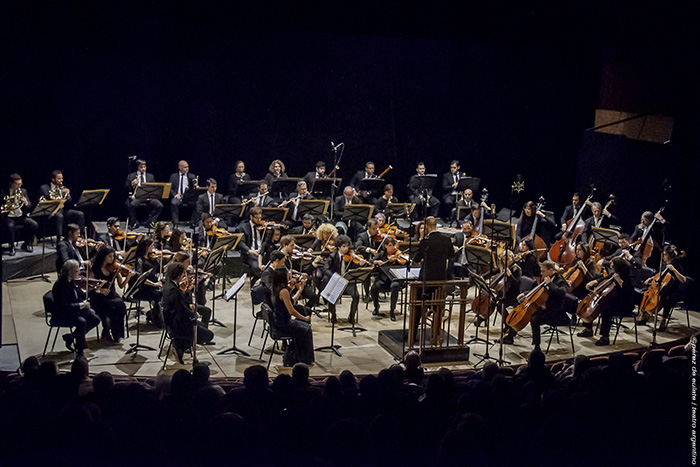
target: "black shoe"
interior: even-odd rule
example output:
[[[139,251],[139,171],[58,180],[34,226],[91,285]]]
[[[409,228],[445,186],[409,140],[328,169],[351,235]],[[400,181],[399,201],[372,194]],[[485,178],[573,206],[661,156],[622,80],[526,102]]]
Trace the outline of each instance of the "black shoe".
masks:
[[[177,347],[175,347],[175,349],[177,360],[180,364],[184,365],[183,354],[184,356],[184,349],[181,349]]]
[[[32,245],[28,244],[29,243],[24,242],[21,248],[23,251],[28,252],[33,252],[33,248]]]
[[[72,335],[70,334],[64,334],[62,337],[68,350],[72,352],[75,352],[74,343],[74,339]]]
[[[351,313],[348,317],[348,321],[351,325],[355,324],[355,318],[354,313]]]
[[[395,310],[391,309],[393,310],[390,310],[390,317],[391,321],[396,321]]]
[[[202,344],[202,345],[206,346],[209,345],[215,345],[215,341],[211,340],[213,341],[209,341]]]
[[[372,316],[378,316],[379,314],[379,309],[377,308],[375,308],[372,313]]]
[[[8,256],[15,256],[16,254],[16,250],[13,245],[13,247],[11,247],[7,253]]]
[[[511,345],[514,344],[514,338],[512,335],[508,334],[505,334],[503,338],[503,344]],[[500,343],[500,339],[496,339],[495,341],[496,343]]]
[[[610,342],[609,337],[605,336],[603,336],[594,344],[597,346],[605,346],[610,345]]]
[[[590,329],[585,329],[576,334],[579,337],[593,337],[593,331]]]

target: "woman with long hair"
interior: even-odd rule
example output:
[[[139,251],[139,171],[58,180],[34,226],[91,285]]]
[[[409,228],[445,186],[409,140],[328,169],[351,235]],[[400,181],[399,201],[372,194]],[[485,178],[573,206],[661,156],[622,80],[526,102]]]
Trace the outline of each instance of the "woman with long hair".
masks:
[[[128,281],[134,273],[133,270],[128,270],[116,262],[114,249],[105,245],[98,250],[90,271],[90,277],[96,279],[105,281],[105,285],[90,292],[90,301],[95,311],[102,321],[103,329],[101,338],[118,343],[124,335],[125,327],[126,306],[123,300],[116,291],[116,284],[122,289],[127,285]]]
[[[158,278],[158,273],[160,266],[157,261],[151,258],[154,247],[154,243],[152,239],[146,238],[138,244],[135,254],[136,257],[134,270],[138,275],[147,274],[147,279],[142,284],[140,289],[135,296],[141,300],[148,301],[151,307],[147,314],[147,321],[160,328],[164,327],[160,302],[162,295],[161,287],[162,283]]]
[[[272,294],[273,310],[270,316],[271,326],[278,332],[292,337],[292,343],[285,352],[284,365],[291,366],[299,362],[310,364],[314,363],[313,337],[310,323],[312,318],[303,316],[295,309],[294,305],[299,298],[307,280],[303,278],[301,285],[293,297],[288,286],[288,275],[285,269],[279,268],[272,272]]]

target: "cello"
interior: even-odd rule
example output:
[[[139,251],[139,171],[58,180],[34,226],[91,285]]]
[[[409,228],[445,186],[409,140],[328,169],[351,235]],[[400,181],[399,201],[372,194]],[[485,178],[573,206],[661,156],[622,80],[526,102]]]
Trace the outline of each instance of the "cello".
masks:
[[[527,294],[522,302],[515,307],[508,316],[505,323],[516,331],[523,330],[531,320],[535,312],[545,305],[549,297],[549,292],[545,286],[547,283],[543,281]]]
[[[539,219],[541,217],[536,214],[543,208],[545,204],[545,198],[541,196],[537,205],[535,206],[533,214],[535,216],[530,233],[524,238],[521,240],[531,240],[534,246],[534,250],[537,251],[536,255],[538,260],[542,260],[545,254],[546,248],[546,244],[542,238],[536,234],[536,230]]]
[[[593,256],[596,263],[598,263],[602,258],[602,253],[605,246],[605,242],[601,241],[594,241],[593,235],[589,242],[591,248],[591,252]],[[610,194],[608,202],[604,205],[603,212],[605,212],[609,208],[614,205],[615,201],[615,194]]]
[[[590,293],[582,300],[579,303],[577,309],[577,314],[585,323],[591,323],[595,320],[599,313],[599,308],[598,306],[604,298],[610,294],[616,287],[617,283],[613,274],[610,277],[604,280]]]
[[[576,258],[575,247],[578,242],[578,239],[582,234],[585,228],[585,221],[581,218],[585,209],[585,205],[589,203],[595,194],[595,189],[593,189],[579,210],[573,218],[567,221],[566,228],[562,237],[552,245],[549,251],[549,258],[556,263],[560,265],[568,264]]]

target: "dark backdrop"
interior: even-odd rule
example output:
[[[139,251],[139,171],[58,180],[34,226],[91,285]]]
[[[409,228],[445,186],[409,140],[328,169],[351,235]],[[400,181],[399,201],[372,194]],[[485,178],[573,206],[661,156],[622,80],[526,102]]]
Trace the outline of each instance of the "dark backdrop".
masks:
[[[690,13],[651,10],[630,15],[623,1],[590,8],[590,2],[575,2],[552,9],[546,2],[534,6],[492,5],[476,10],[459,2],[406,6],[393,2],[343,4],[294,2],[221,5],[129,2],[60,5],[17,2],[3,4],[4,57],[3,176],[19,171],[32,194],[55,167],[64,170],[67,185],[75,192],[89,188],[113,188],[105,207],[95,215],[99,220],[114,214],[125,216],[123,184],[127,170],[127,157],[134,154],[146,159],[157,180],[165,181],[183,157],[201,180],[214,176],[224,186],[236,160],[243,159],[254,178],[262,178],[271,159],[282,158],[291,176],[303,176],[319,158],[331,164],[330,142],[346,144],[340,175],[348,178],[370,158],[380,172],[392,164],[387,180],[395,184],[399,197],[405,199],[405,185],[417,161],[426,161],[429,173],[444,173],[453,157],[462,160],[462,170],[481,179],[499,208],[509,203],[509,187],[516,175],[521,173],[527,188],[516,204],[544,195],[557,217],[575,189],[586,193],[589,182],[597,183],[603,196],[614,191],[625,230],[630,230],[643,210],[657,208],[663,196],[658,193],[665,177],[672,182],[676,205],[669,212],[676,240],[686,249],[694,249],[691,226],[697,217],[696,160],[698,122],[695,89],[697,56],[684,35]],[[633,96],[656,95],[630,111],[662,111],[677,117],[672,143],[662,147],[584,131],[593,125],[594,109],[635,77],[634,70],[603,67],[607,50],[634,49],[636,57],[651,57],[641,71],[655,70],[652,85],[635,86]],[[659,23],[653,42],[647,33]]]

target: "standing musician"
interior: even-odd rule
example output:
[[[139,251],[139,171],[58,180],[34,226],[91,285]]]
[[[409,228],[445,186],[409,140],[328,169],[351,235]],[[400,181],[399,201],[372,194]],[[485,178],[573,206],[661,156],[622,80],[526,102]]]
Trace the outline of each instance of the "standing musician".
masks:
[[[343,191],[342,195],[335,198],[334,207],[334,220],[336,228],[349,236],[354,237],[363,226],[355,220],[349,221],[349,224],[342,220],[345,205],[352,204],[362,204],[361,199],[355,195],[355,192],[352,186],[346,186]]]
[[[163,287],[163,311],[165,323],[176,351],[178,362],[183,365],[183,353],[194,345],[194,327],[197,326],[197,344],[212,344],[214,333],[197,320],[197,316],[195,312],[196,307],[188,298],[186,293],[179,287],[185,276],[186,266],[178,262],[170,262],[167,272],[167,280]]]
[[[77,224],[69,223],[66,228],[65,234],[64,238],[57,242],[56,249],[57,254],[56,265],[56,271],[60,273],[64,264],[69,260],[76,260],[80,266],[90,267],[91,263],[88,259],[89,255],[85,248],[79,248],[76,244],[80,235],[80,229]],[[101,242],[97,242],[92,250],[98,249],[104,244]]]
[[[299,226],[292,228],[289,232],[290,234],[299,235],[315,235],[316,231],[314,227],[314,216],[307,213],[302,218],[302,222]]]
[[[603,208],[602,204],[598,202],[593,202],[591,206],[592,216],[587,219],[586,218],[584,230],[582,236],[582,241],[588,243],[592,236],[592,229],[593,227],[610,229],[610,223],[617,222],[617,218],[611,214],[608,210]]]
[[[90,277],[107,282],[103,286],[90,292],[90,301],[96,312],[103,322],[102,338],[118,343],[124,335],[126,308],[124,301],[116,292],[116,285],[123,289],[134,272],[116,262],[115,251],[111,248],[106,246],[99,249],[90,270]]]
[[[157,259],[153,254],[153,240],[149,238],[145,238],[137,246],[135,255],[136,257],[134,268],[137,275],[147,274],[147,278],[136,295],[138,299],[149,302],[151,308],[146,315],[147,322],[149,322],[160,328],[164,327],[160,303],[162,296],[161,288],[163,284],[158,278],[158,272],[160,269]],[[130,281],[132,285],[135,281],[136,275]]]
[[[315,170],[307,173],[303,178],[310,190],[313,191],[314,187],[315,180],[319,179],[323,179],[327,178],[326,172],[326,163],[322,161],[318,161],[315,166]]]
[[[272,274],[272,296],[273,308],[270,317],[270,325],[284,335],[292,336],[292,342],[285,351],[284,360],[284,366],[292,366],[298,362],[302,362],[309,365],[314,363],[314,350],[310,316],[304,316],[297,311],[295,305],[306,283],[306,276],[301,279],[301,286],[294,296],[288,287],[289,279],[288,273],[281,269],[276,269]]]
[[[422,217],[422,209],[427,205],[427,216],[437,217],[440,206],[440,202],[432,193],[432,189],[421,189],[421,179],[425,176],[426,168],[424,162],[418,162],[416,166],[416,174],[412,175],[409,181],[408,187],[409,191],[409,200],[417,206],[414,212],[417,217]]]
[[[71,333],[62,336],[69,350],[75,350],[77,355],[81,357],[86,346],[86,334],[100,323],[100,319],[90,307],[90,303],[85,298],[85,293],[80,289],[80,285],[76,282],[80,280],[80,267],[78,261],[71,259],[65,262],[62,266],[59,279],[53,285],[52,292],[54,303],[54,309],[52,315],[52,324],[74,328]]]
[[[597,307],[598,311],[601,316],[600,331],[601,338],[594,344],[598,346],[610,345],[609,334],[613,317],[616,316],[633,316],[635,294],[634,285],[631,276],[631,264],[625,259],[619,256],[611,259],[612,275],[613,279],[616,283],[615,289],[607,295],[601,299]],[[584,329],[576,335],[580,337],[593,337],[593,322],[589,323],[583,322]],[[594,280],[585,285],[587,289],[594,290],[600,281]]]
[[[374,305],[373,316],[379,316],[379,295],[380,291],[390,291],[390,317],[391,321],[396,321],[395,312],[398,299],[398,295],[401,288],[401,282],[397,280],[391,279],[382,273],[377,278],[371,288],[370,293]],[[381,249],[373,258],[373,264],[380,266],[387,264],[405,264],[408,259],[408,255],[403,255],[401,251],[397,249],[397,240],[392,237],[388,237],[384,244],[385,248]]]
[[[154,231],[152,236],[155,250],[167,250],[167,245],[169,240],[171,236],[171,232],[170,227],[168,223],[163,221],[159,221],[155,226]]]
[[[675,246],[671,245],[667,245],[664,249],[663,254],[664,267],[660,273],[662,282],[666,275],[670,275],[670,282],[659,290],[657,309],[663,310],[663,315],[657,328],[661,331],[665,331],[667,327],[671,311],[680,298],[680,286],[685,283],[687,279],[684,275],[684,270],[679,260],[678,252]],[[649,313],[643,312],[637,324],[646,324],[650,317]],[[650,286],[656,277],[650,277],[643,283]]]
[[[137,187],[145,183],[151,183],[156,182],[153,174],[147,172],[147,165],[145,160],[136,160],[137,171],[128,174],[125,183],[125,187],[129,191],[130,195],[127,199],[126,203],[130,219],[130,223],[134,229],[140,227],[136,213],[136,208],[142,206],[149,206],[149,214],[147,219],[143,226],[147,226],[157,221],[163,206],[160,200],[156,199],[149,199],[145,201],[140,201],[132,196]]]
[[[448,172],[443,175],[442,183],[443,195],[443,202],[446,212],[452,213],[456,205],[457,191],[457,186],[461,177],[466,176],[466,174],[460,174],[459,170],[460,168],[460,163],[457,159],[450,162],[450,168]]]
[[[245,172],[245,162],[238,160],[235,165],[235,172],[229,177],[228,188],[228,194],[229,202],[233,204],[239,204],[242,197],[246,195],[246,193],[238,193],[238,186],[244,182],[251,181],[250,175]]]
[[[265,183],[267,183],[268,187],[272,187],[273,182],[277,180],[284,179],[288,179],[286,172],[284,163],[280,160],[276,159],[277,160],[273,160],[269,167],[269,172],[264,178]],[[279,193],[273,193],[276,197]]]
[[[61,237],[63,234],[63,228],[65,224],[72,223],[77,224],[82,232],[85,226],[85,216],[83,212],[76,209],[72,209],[74,206],[74,201],[68,188],[63,185],[64,179],[61,170],[54,170],[51,174],[51,180],[49,184],[44,184],[40,186],[38,197],[39,201],[46,200],[56,200],[65,199],[63,207],[50,217],[54,221],[56,237]]]
[[[321,289],[323,289],[334,273],[344,276],[347,271],[367,264],[363,257],[353,254],[350,248],[352,243],[351,239],[345,235],[339,235],[335,240],[335,245],[337,249],[330,255],[323,269],[323,283]],[[349,283],[344,292],[344,295],[350,295],[352,298],[348,320],[350,324],[354,324],[358,309],[359,299],[357,288],[355,283]],[[329,311],[334,321],[336,320],[336,306],[333,304],[329,304]]]
[[[567,205],[561,217],[560,222],[562,227],[561,232],[565,231],[567,222],[577,216],[577,215],[582,208],[583,210],[580,218],[584,220],[591,216],[591,212],[590,205],[592,204],[590,200],[586,200],[586,203],[581,203],[581,199],[579,193],[574,193],[572,196],[572,204]],[[558,234],[560,239],[561,234]]]
[[[26,189],[22,188],[22,179],[20,175],[14,173],[9,176],[9,185],[8,189],[3,189],[0,193],[3,201],[2,218],[2,230],[8,240],[10,247],[8,255],[13,257],[16,253],[15,246],[16,231],[21,227],[23,235],[23,241],[22,250],[29,252],[33,252],[33,246],[38,228],[37,222],[30,218],[29,215],[32,206],[27,193]]]
[[[367,199],[372,194],[369,192],[360,192],[360,182],[365,179],[374,179],[378,178],[375,172],[375,164],[371,161],[367,161],[365,165],[365,169],[357,172],[350,181],[350,185],[355,191],[355,196],[359,197],[362,203],[366,203],[373,204],[374,200]]]
[[[259,266],[257,257],[262,246],[263,235],[262,211],[260,207],[255,207],[251,209],[248,222],[244,222],[239,225],[238,230],[244,234],[238,244],[238,248],[241,253],[244,263],[250,265],[251,279],[251,287],[260,278],[261,272]]]
[[[524,238],[529,236],[532,232],[532,228],[535,222],[536,217],[539,217],[536,230],[533,236],[537,235],[543,239],[548,246],[550,242],[550,234],[548,228],[549,226],[553,226],[553,224],[542,211],[536,210],[536,204],[532,201],[527,201],[524,206],[517,224],[516,231],[516,237],[519,241]]]
[[[398,203],[398,199],[394,196],[394,188],[392,184],[387,184],[384,188],[384,192],[382,196],[374,203],[375,207],[375,212],[380,213],[384,213],[388,204],[393,203]]]
[[[224,204],[224,196],[217,192],[217,183],[215,179],[209,178],[207,181],[207,192],[203,193],[197,198],[196,217],[197,219],[201,219],[203,214],[207,213],[213,216],[217,204]],[[217,218],[214,218],[214,222],[219,228],[226,229],[227,225],[225,220]]]
[[[179,215],[180,207],[184,205],[183,200],[186,190],[194,188],[198,188],[198,177],[189,171],[189,164],[184,159],[178,162],[178,171],[170,175],[169,183],[171,184],[170,196],[171,200],[170,211],[171,209],[171,220],[174,225],[179,224]],[[195,223],[197,218],[194,212],[190,221],[191,226]]]

